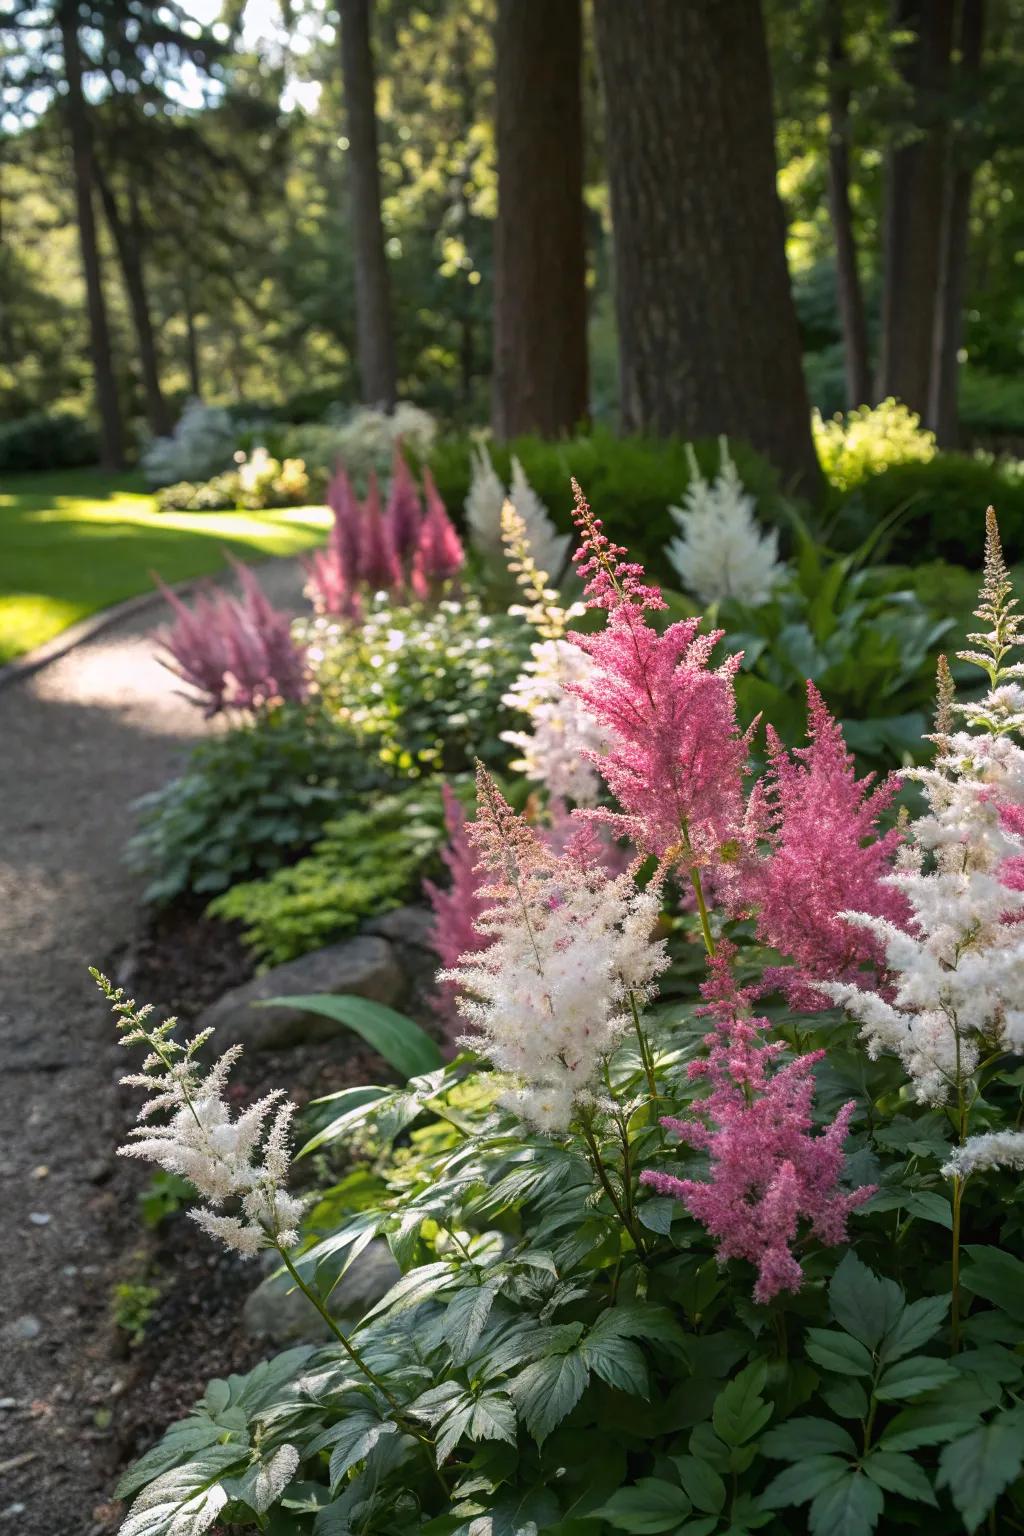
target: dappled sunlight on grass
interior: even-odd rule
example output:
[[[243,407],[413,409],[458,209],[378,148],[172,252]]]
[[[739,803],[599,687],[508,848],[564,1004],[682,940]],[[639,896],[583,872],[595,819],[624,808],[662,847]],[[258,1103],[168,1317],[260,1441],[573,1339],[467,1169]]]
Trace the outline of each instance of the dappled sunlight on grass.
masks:
[[[137,477],[86,470],[10,478],[0,493],[0,664],[51,639],[73,623],[109,605],[151,589],[154,571],[168,582],[219,572],[225,565],[226,551],[249,559],[300,553],[321,542],[331,523],[326,507],[290,508],[273,512],[160,513]]]

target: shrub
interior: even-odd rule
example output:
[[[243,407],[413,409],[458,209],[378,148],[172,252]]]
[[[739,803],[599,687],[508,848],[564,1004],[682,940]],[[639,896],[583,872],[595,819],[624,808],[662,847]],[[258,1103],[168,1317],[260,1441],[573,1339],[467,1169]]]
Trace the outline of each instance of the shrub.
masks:
[[[361,807],[325,824],[322,836],[307,856],[265,879],[235,885],[210,905],[210,915],[241,923],[244,938],[260,960],[277,965],[339,939],[366,919],[399,906],[418,893],[423,871],[430,868],[444,838],[444,813],[439,788],[427,784],[379,799],[369,809]]]
[[[157,509],[162,512],[183,511],[215,511],[232,510],[238,506],[240,493],[238,477],[235,472],[228,472],[205,482],[181,481],[158,490],[155,495]]]
[[[373,599],[364,620],[356,625],[320,618],[297,625],[296,634],[308,650],[324,705],[359,733],[376,741],[381,762],[390,770],[403,775],[463,771],[476,756],[499,764],[508,756],[499,734],[510,719],[502,700],[528,657],[532,634],[519,619],[485,612],[478,597],[468,593],[443,599],[435,607],[419,604],[396,608],[384,595]]]
[[[143,451],[141,462],[147,482],[153,489],[185,481],[202,481],[229,469],[242,430],[226,409],[207,406],[197,400],[191,400],[185,407],[172,435],[153,439]]]
[[[239,725],[194,747],[184,774],[138,801],[138,829],[128,846],[128,862],[149,877],[145,899],[162,903],[187,893],[210,896],[245,878],[273,871],[310,849],[326,821],[382,782],[384,777],[349,731],[316,709],[290,706],[254,724]]]
[[[962,454],[941,453],[929,462],[898,464],[864,483],[855,502],[844,511],[839,529],[860,535],[902,508],[904,512],[885,541],[890,558],[915,564],[920,560],[943,559],[962,564],[972,564],[972,551],[976,542],[977,506],[995,505],[1009,548],[1015,552],[1024,547],[1024,485],[1009,466]]]
[[[344,464],[359,494],[366,492],[371,471],[383,478],[390,473],[396,444],[400,443],[419,460],[428,455],[437,432],[436,421],[426,411],[407,402],[399,402],[392,413],[361,407],[347,414],[340,413],[337,421],[286,429],[279,437],[279,452],[292,457],[300,457],[312,468],[332,475],[339,463]]]
[[[69,412],[49,412],[39,411],[16,420],[0,424],[0,473],[16,473],[76,467],[94,464],[98,457],[98,443],[95,431],[80,417]]]
[[[1017,437],[1024,436],[1024,387],[1019,374],[1009,375],[994,374],[976,366],[968,365],[961,370],[959,389],[959,415],[961,428],[970,432],[999,435],[1007,434]]]
[[[921,428],[919,417],[891,397],[875,407],[864,406],[826,421],[816,410],[812,417],[812,429],[816,447],[826,478],[839,491],[848,493],[891,466],[911,462],[927,462],[936,456],[935,434]]]

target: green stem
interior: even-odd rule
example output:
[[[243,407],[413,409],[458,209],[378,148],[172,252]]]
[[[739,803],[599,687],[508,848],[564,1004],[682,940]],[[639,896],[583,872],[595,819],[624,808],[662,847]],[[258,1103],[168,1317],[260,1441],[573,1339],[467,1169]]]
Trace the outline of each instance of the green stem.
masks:
[[[652,1099],[658,1099],[657,1086],[650,1046],[642,1027],[634,992],[629,992],[629,998],[631,1011],[640,1051],[642,1064],[647,1080],[649,1092]]]
[[[711,931],[709,914],[704,895],[700,872],[689,837],[687,824],[683,821],[682,836],[683,848],[689,862],[688,872],[696,901],[705,947],[710,958],[714,958],[716,951],[716,944]]]
[[[645,1248],[641,1234],[617,1195],[601,1156],[589,1116],[581,1114],[580,1121],[595,1173],[603,1190],[609,1199],[624,1227],[631,1237],[640,1257],[645,1257]]]
[[[952,1215],[952,1233],[951,1238],[952,1252],[951,1275],[952,1306],[951,1319],[951,1351],[954,1355],[959,1352],[960,1344],[960,1257],[961,1209],[963,1186],[964,1180],[958,1175],[953,1176]]]

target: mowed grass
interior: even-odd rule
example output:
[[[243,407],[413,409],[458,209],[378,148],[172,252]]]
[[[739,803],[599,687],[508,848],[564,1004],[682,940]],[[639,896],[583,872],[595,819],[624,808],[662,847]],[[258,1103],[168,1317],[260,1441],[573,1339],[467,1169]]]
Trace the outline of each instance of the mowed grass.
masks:
[[[246,560],[301,553],[324,540],[331,518],[326,507],[291,508],[272,512],[160,513],[138,476],[85,469],[9,477],[0,488],[0,664],[46,642],[77,621],[112,604],[152,589],[154,572],[169,583],[223,570],[227,552]]]

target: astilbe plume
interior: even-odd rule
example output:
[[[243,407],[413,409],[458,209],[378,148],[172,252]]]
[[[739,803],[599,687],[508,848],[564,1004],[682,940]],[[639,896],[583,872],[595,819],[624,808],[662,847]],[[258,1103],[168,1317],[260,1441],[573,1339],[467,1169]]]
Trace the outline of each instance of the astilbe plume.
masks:
[[[873,775],[858,779],[841,731],[814,685],[807,682],[809,744],[790,753],[770,726],[767,731],[769,756],[767,772],[749,797],[748,830],[760,832],[768,843],[768,854],[745,859],[739,872],[740,897],[756,909],[757,937],[791,959],[794,964],[765,970],[765,990],[778,984],[786,993],[792,1007],[814,1011],[829,1004],[816,982],[856,979],[867,986],[878,980],[885,967],[884,947],[868,930],[853,927],[839,915],[852,907],[906,927],[910,910],[904,897],[888,880],[902,835],[896,828],[880,834],[879,821],[899,789],[900,779],[894,774],[872,790]]]
[[[984,628],[968,637],[974,649],[959,654],[986,672],[990,689],[978,704],[956,705],[947,674],[940,668],[940,716],[935,734],[936,756],[932,766],[906,771],[922,785],[929,809],[914,821],[891,881],[906,899],[912,917],[904,930],[885,917],[851,909],[842,915],[883,944],[891,986],[884,997],[853,982],[828,983],[822,988],[859,1020],[870,1056],[890,1051],[901,1060],[919,1101],[937,1103],[965,1096],[982,1051],[1024,1051],[1024,895],[1018,877],[1024,855],[1024,751],[1011,737],[1024,729],[1024,665],[1009,659],[1024,642],[1024,633],[1002,553],[994,514],[988,510],[984,583],[977,613]],[[973,730],[954,730],[954,715],[961,714]]]
[[[381,510],[379,485],[375,471],[370,471],[367,494],[362,510],[358,570],[359,577],[373,591],[392,591],[402,584],[402,570]]]
[[[396,443],[393,456],[391,484],[384,519],[391,546],[400,562],[405,562],[412,554],[416,547],[423,515],[418,491],[400,443]]]
[[[139,1008],[95,969],[94,978],[114,1010],[123,1046],[144,1045],[149,1049],[140,1072],[124,1076],[122,1083],[143,1088],[150,1096],[140,1111],[129,1142],[118,1150],[124,1156],[146,1160],[191,1182],[204,1204],[188,1213],[206,1232],[246,1258],[265,1248],[290,1248],[298,1242],[297,1224],[305,1204],[286,1189],[290,1163],[289,1126],[297,1105],[286,1100],[283,1090],[274,1091],[234,1117],[225,1097],[228,1075],[242,1048],[232,1046],[205,1075],[199,1068],[196,1054],[214,1032],[208,1028],[181,1046],[173,1037],[175,1018],[153,1026],[151,1004]],[[237,1205],[237,1214],[222,1214],[221,1209],[228,1201]],[[150,1124],[153,1115],[169,1114],[165,1123]]]
[[[722,631],[701,634],[699,619],[672,624],[661,635],[647,622],[647,612],[665,607],[659,588],[647,583],[642,566],[624,560],[625,550],[609,541],[573,481],[581,548],[574,554],[590,605],[607,609],[609,618],[603,632],[570,637],[594,663],[592,681],[568,684],[607,739],[606,750],[591,757],[623,811],[617,817],[599,810],[645,852],[690,866],[715,863],[735,853],[744,823],[743,779],[750,739],[738,730],[733,679],[742,657],[732,656],[716,669],[709,662]]]
[[[306,696],[308,686],[304,648],[293,640],[289,616],[273,607],[252,571],[233,560],[241,588],[239,599],[222,592],[198,596],[192,611],[173,591],[161,583],[161,589],[175,614],[175,623],[156,632],[159,661],[195,691],[191,697],[208,717],[228,709],[257,711],[283,701],[300,701]]]
[[[668,964],[663,941],[651,938],[660,908],[660,891],[655,884],[639,892],[631,874],[615,877],[580,854],[557,857],[505,801],[484,769],[478,770],[478,816],[467,832],[489,882],[481,891],[487,905],[476,926],[489,942],[439,977],[459,987],[458,1008],[477,1031],[465,1042],[484,1052],[499,1071],[510,1075],[514,1083],[506,1102],[540,1130],[564,1132],[576,1108],[589,1103],[598,1084],[601,1065],[614,1050],[628,1024],[630,995],[640,1004],[651,994],[654,979]]]
[[[459,573],[464,564],[465,556],[459,536],[447,513],[429,468],[424,468],[424,491],[426,508],[419,530],[410,566],[409,583],[414,595],[422,599],[441,588]]]
[[[423,888],[433,912],[430,942],[443,967],[456,967],[462,958],[486,947],[490,937],[476,927],[487,904],[483,893],[486,877],[476,866],[476,859],[466,829],[467,815],[450,785],[444,783],[442,787],[448,843],[440,855],[449,875],[448,887],[442,888],[428,878],[423,881]],[[453,982],[440,983],[431,1001],[435,1011],[447,1022],[456,1014],[455,1001],[457,989]]]
[[[333,523],[326,548],[316,551],[305,564],[308,580],[305,592],[317,613],[357,620],[363,611],[358,579],[360,538],[362,511],[346,472],[340,466],[328,485],[327,501],[333,515]]]
[[[701,1012],[713,1019],[706,1057],[690,1063],[690,1079],[707,1079],[710,1093],[694,1105],[691,1119],[662,1118],[663,1126],[709,1157],[708,1179],[682,1179],[666,1172],[647,1170],[640,1181],[664,1195],[680,1199],[716,1240],[719,1261],[742,1258],[757,1266],[754,1300],[764,1304],[782,1290],[798,1291],[804,1274],[793,1250],[804,1222],[821,1242],[833,1247],[846,1239],[848,1215],[871,1196],[873,1186],[845,1192],[838,1184],[846,1161],[843,1149],[855,1105],[851,1100],[821,1134],[813,1134],[814,1065],[825,1052],[803,1054],[783,1066],[776,1065],[786,1046],[763,1041],[770,1021],[749,1014],[750,995],[735,986],[730,967],[733,952],[730,945],[721,941],[702,990],[706,1000]]]

